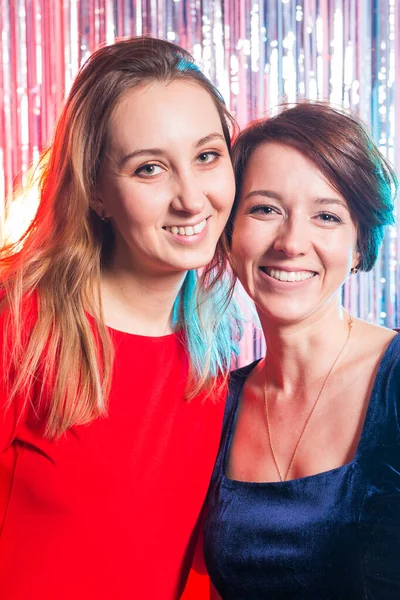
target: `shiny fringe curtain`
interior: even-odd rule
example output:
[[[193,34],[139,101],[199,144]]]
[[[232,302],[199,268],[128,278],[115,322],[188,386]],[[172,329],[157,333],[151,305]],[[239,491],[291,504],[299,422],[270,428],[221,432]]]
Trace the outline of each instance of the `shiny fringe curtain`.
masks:
[[[51,138],[53,127],[61,106],[79,66],[99,44],[110,43],[117,37],[149,34],[164,37],[189,49],[204,72],[215,82],[241,126],[252,119],[266,114],[280,103],[304,98],[325,99],[350,107],[369,125],[380,148],[396,166],[400,165],[400,116],[400,0],[175,0],[0,0],[0,195],[5,198],[25,183],[30,165],[36,162],[41,150]],[[397,227],[391,227],[388,232],[378,263],[373,273],[354,276],[344,289],[344,305],[355,315],[391,327],[400,324],[400,310],[398,299],[400,246]],[[19,232],[29,219],[36,203],[34,198],[19,204],[17,195],[8,212],[12,229]],[[245,346],[246,359],[259,354],[261,341],[249,325]],[[4,211],[4,203],[0,201],[0,210]]]

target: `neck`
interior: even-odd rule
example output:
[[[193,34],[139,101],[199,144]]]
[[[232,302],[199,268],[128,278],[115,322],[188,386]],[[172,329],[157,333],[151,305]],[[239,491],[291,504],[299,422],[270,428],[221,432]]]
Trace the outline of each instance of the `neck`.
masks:
[[[155,337],[167,335],[173,332],[172,321],[172,309],[185,277],[186,273],[165,274],[151,277],[147,274],[142,274],[120,267],[104,272],[101,279],[101,296],[104,316],[106,325],[112,328],[134,334]]]
[[[303,322],[294,324],[282,324],[260,315],[260,319],[267,345],[267,354],[265,368],[265,374],[267,379],[276,390],[291,396],[304,390],[304,385],[324,377],[346,342],[349,331],[349,315],[337,304],[328,307],[323,314],[313,316]]]

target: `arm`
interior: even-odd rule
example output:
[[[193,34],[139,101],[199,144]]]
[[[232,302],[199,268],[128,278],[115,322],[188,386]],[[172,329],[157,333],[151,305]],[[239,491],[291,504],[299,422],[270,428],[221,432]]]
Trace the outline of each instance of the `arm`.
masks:
[[[181,600],[222,600],[218,593],[215,589],[208,575],[203,553],[203,523],[201,518],[200,521],[201,524],[196,539],[196,545],[193,554],[193,558],[191,567],[185,589],[181,598]]]

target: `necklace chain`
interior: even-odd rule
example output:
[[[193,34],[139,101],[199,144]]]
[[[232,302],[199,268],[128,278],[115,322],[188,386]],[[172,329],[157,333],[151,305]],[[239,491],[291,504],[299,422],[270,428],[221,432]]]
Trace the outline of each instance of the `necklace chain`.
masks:
[[[296,444],[290,461],[284,477],[282,475],[272,443],[270,423],[266,386],[267,382],[266,373],[266,365],[264,368],[265,372],[264,379],[264,400],[266,416],[266,420],[269,444],[274,464],[280,480],[281,482],[287,480],[293,466],[297,453],[298,449],[303,438],[309,423],[329,379],[333,371],[348,343],[353,325],[353,320],[351,316],[349,316],[348,325],[348,333],[344,344],[329,370],[324,380],[320,390],[305,422]]]

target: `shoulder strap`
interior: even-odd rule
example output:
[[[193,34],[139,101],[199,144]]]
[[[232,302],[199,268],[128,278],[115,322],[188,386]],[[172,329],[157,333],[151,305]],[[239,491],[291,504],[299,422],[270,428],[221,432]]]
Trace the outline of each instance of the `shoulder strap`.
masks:
[[[224,415],[223,426],[219,450],[213,474],[212,483],[214,483],[216,478],[219,478],[222,474],[224,459],[230,442],[232,426],[232,422],[235,416],[242,388],[246,379],[259,360],[258,360],[242,368],[233,371],[230,375],[228,394]]]

